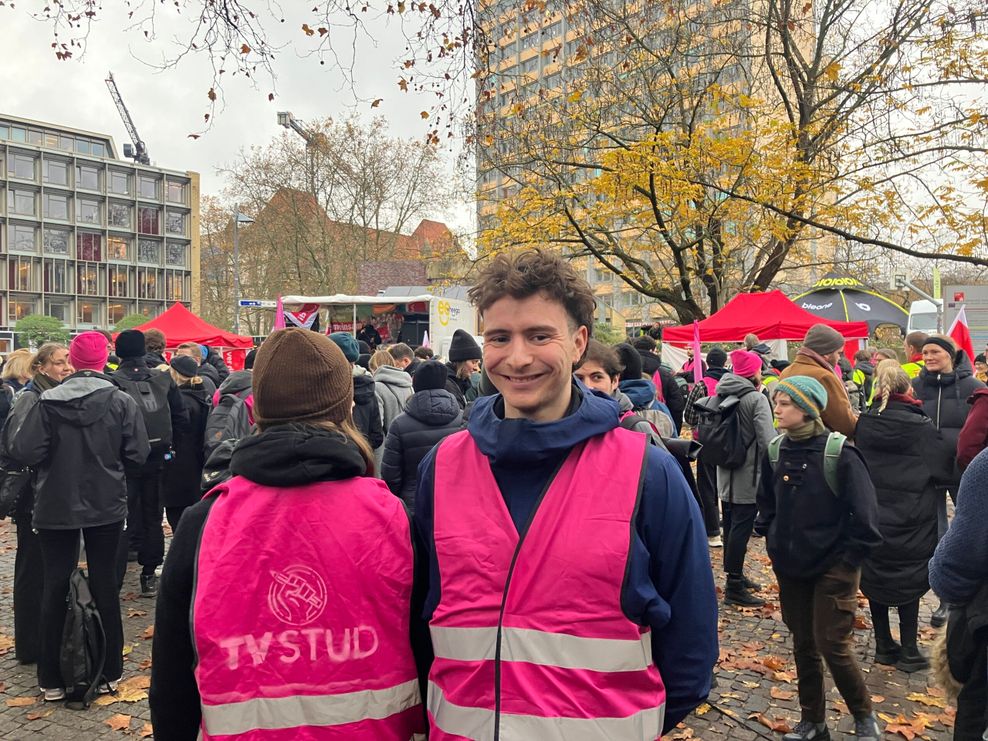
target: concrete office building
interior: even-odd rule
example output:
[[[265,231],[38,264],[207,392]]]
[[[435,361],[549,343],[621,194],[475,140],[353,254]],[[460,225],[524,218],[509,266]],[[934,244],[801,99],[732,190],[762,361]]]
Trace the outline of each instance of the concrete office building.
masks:
[[[199,287],[199,174],[145,166],[120,158],[113,137],[0,114],[0,280],[0,351],[11,347],[13,325],[24,316],[41,313],[61,319],[72,331],[111,327],[126,314],[141,313],[151,319],[177,300],[196,310]]]

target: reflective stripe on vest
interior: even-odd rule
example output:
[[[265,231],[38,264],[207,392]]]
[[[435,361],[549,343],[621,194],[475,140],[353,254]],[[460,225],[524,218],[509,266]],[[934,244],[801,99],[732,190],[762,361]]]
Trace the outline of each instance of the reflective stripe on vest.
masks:
[[[430,672],[429,713],[433,739],[474,739],[488,741],[653,741],[661,734],[666,691],[652,657],[650,632],[627,618],[620,603],[633,534],[633,520],[643,479],[647,440],[644,436],[619,428],[574,447],[538,502],[526,531],[519,536],[486,458],[466,431],[442,441],[436,454],[434,508],[435,544],[440,577],[440,601],[429,624],[436,658]]]
[[[372,719],[381,720],[414,707],[420,704],[418,680],[412,680],[398,686],[377,690],[367,690],[335,695],[295,695],[277,698],[259,698],[226,704],[202,706],[202,717],[207,733],[217,736],[243,734],[256,729],[270,730],[338,725]]]

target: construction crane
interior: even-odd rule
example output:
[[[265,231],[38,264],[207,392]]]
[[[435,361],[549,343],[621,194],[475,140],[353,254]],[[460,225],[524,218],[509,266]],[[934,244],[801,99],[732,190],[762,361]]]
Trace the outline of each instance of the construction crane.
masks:
[[[299,134],[306,141],[306,149],[312,154],[315,149],[332,159],[338,168],[350,177],[355,177],[352,169],[349,164],[342,160],[327,144],[327,140],[324,134],[306,127],[304,123],[295,118],[291,112],[283,111],[277,113],[277,120],[278,124]]]
[[[149,155],[145,143],[141,138],[131,117],[125,105],[111,71],[105,81],[133,144],[124,144],[123,151],[125,157],[132,158],[139,164],[150,165]]]

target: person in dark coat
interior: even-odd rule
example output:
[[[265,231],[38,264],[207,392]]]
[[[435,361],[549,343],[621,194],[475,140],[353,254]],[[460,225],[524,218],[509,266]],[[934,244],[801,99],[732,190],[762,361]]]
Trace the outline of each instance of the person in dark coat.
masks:
[[[457,329],[453,335],[449,351],[449,362],[447,366],[448,377],[445,389],[453,395],[462,410],[468,401],[467,395],[474,387],[473,374],[479,372],[482,355],[482,349],[470,334],[461,329]],[[472,398],[476,398],[474,394],[470,394]]]
[[[38,680],[47,701],[58,701],[66,696],[60,665],[61,644],[70,574],[77,565],[80,530],[84,539],[90,588],[107,638],[104,675],[114,687],[122,673],[123,636],[116,568],[117,549],[128,508],[125,466],[141,466],[151,450],[137,403],[101,372],[107,359],[106,339],[97,332],[84,332],[72,340],[69,362],[78,370],[56,387],[43,392],[10,443],[13,457],[36,470],[37,482],[33,526],[38,531],[45,569],[41,621],[41,655],[38,664]]]
[[[976,390],[985,388],[985,384],[974,378],[971,363],[965,352],[958,349],[951,338],[941,335],[929,335],[922,346],[923,367],[912,381],[914,396],[922,402],[924,410],[942,433],[941,445],[928,453],[953,469],[950,477],[942,483],[941,490],[946,490],[955,501],[961,475],[957,462],[957,448],[959,436],[970,410],[967,400]],[[938,534],[941,538],[947,529],[947,512],[945,495],[938,495]],[[939,627],[946,623],[946,606],[942,601],[931,617],[931,625]]]
[[[917,646],[918,622],[920,599],[929,590],[928,563],[937,545],[937,483],[951,472],[940,457],[928,455],[928,451],[939,448],[942,436],[913,395],[909,377],[896,360],[886,359],[879,364],[874,374],[875,404],[870,412],[861,416],[857,425],[855,444],[864,456],[876,491],[883,543],[872,550],[862,568],[861,589],[869,600],[876,641],[875,662],[895,666],[903,671],[912,672],[928,668],[929,663]],[[890,627],[890,606],[897,606],[901,645],[893,640]]]
[[[661,358],[655,354],[656,341],[647,335],[635,339],[633,345],[641,356],[643,374],[651,378],[656,387],[657,399],[668,407],[673,419],[677,432],[682,428],[686,399],[672,372],[661,364]],[[660,382],[656,382],[655,374],[658,374]]]
[[[220,353],[205,345],[199,345],[202,353],[201,360],[202,364],[211,366],[217,371],[218,379],[217,386],[223,382],[230,374],[230,370]]]
[[[164,354],[167,344],[167,339],[162,331],[152,328],[144,331],[146,352],[145,357],[145,362],[149,368],[154,368],[163,364],[167,364]]]
[[[988,388],[976,389],[966,402],[972,407],[958,436],[957,449],[957,467],[962,471],[966,469],[977,455],[988,445]]]
[[[36,480],[34,475],[16,502],[12,516],[16,529],[17,547],[15,557],[13,595],[15,656],[20,664],[36,663],[40,655],[40,629],[43,583],[43,568],[40,541],[32,526]],[[39,348],[32,364],[35,374],[15,401],[0,435],[0,454],[9,470],[21,469],[24,465],[13,458],[10,452],[10,442],[43,392],[56,387],[72,373],[67,347],[57,343],[46,343]]]
[[[171,375],[179,389],[189,422],[186,428],[173,437],[174,456],[165,463],[162,476],[161,501],[167,520],[173,531],[177,529],[182,512],[200,499],[200,483],[204,461],[204,433],[211,405],[211,400],[200,378],[196,375],[198,368],[193,357],[175,355],[171,362]]]
[[[356,339],[367,344],[370,349],[368,354],[372,354],[374,349],[381,345],[382,341],[382,337],[370,320],[367,320],[362,328],[356,333]]]
[[[445,389],[447,374],[445,365],[437,361],[422,362],[413,378],[413,392],[403,413],[394,419],[388,432],[385,444],[381,474],[383,479],[393,493],[401,497],[410,511],[414,511],[414,501],[418,480],[417,472],[419,463],[434,446],[447,436],[462,429],[462,411],[452,394]]]
[[[338,345],[352,367],[354,394],[353,422],[356,427],[364,436],[374,450],[384,443],[383,423],[375,389],[375,382],[365,366],[356,364],[362,355],[360,346],[351,334],[344,332],[337,332],[329,335],[329,339]]]
[[[191,342],[180,344],[175,352],[175,356],[185,355],[193,359],[197,365],[197,370],[195,375],[201,379],[208,398],[212,398],[216,390],[221,384],[218,371],[215,367],[201,360],[202,356],[202,352],[200,347],[197,343]]]

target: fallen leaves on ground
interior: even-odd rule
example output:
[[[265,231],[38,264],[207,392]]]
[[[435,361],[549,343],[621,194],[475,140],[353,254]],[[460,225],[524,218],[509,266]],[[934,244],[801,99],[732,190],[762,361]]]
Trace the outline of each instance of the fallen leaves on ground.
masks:
[[[748,716],[748,719],[754,719],[761,724],[774,732],[783,734],[791,732],[792,728],[786,720],[767,716],[763,713],[753,713]]]
[[[150,678],[146,675],[137,675],[120,682],[116,694],[103,695],[93,701],[93,705],[100,706],[105,706],[120,702],[126,702],[130,703],[142,701],[148,698],[148,689],[150,685]]]
[[[784,690],[778,687],[774,686],[770,690],[770,696],[775,699],[784,700],[790,700],[794,698],[796,694],[796,691]]]
[[[916,713],[911,719],[902,714],[891,716],[884,713],[878,713],[879,718],[888,723],[884,731],[889,734],[897,734],[910,741],[924,733],[928,728],[929,724],[938,720],[937,716],[930,715],[923,713]]]
[[[146,628],[142,635],[143,639],[148,640],[153,638],[154,632],[154,625],[152,624]]]
[[[14,641],[11,637],[4,635],[0,635],[0,655],[3,655],[9,652],[15,646]]]
[[[127,613],[127,618],[144,617],[148,615],[147,611],[133,608],[128,608]]]
[[[119,714],[119,713],[112,716],[104,722],[112,730],[120,730],[122,731],[129,730],[131,719],[131,715]]]
[[[906,695],[906,699],[922,704],[928,707],[934,707],[942,709],[946,707],[947,703],[944,699],[917,692],[913,692]]]
[[[147,738],[153,736],[153,728],[151,723],[145,722],[139,734],[141,738]]]
[[[138,668],[143,671],[151,668],[152,664],[152,659],[149,658],[144,660],[139,664]]]
[[[42,719],[51,715],[54,713],[54,707],[45,711],[34,711],[27,714],[25,718],[29,721],[32,721]]]
[[[687,739],[692,739],[694,736],[694,732],[692,729],[688,728],[681,722],[673,731],[665,735],[664,738],[676,741],[681,741]]]
[[[5,704],[9,707],[25,707],[33,705],[38,701],[38,696],[32,696],[30,697],[19,697],[7,699]]]

